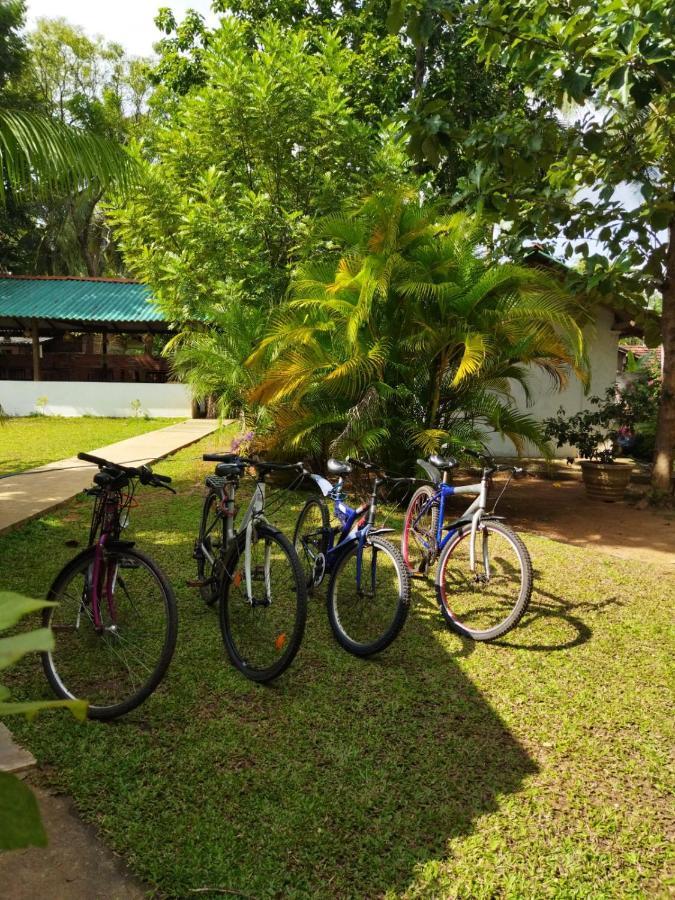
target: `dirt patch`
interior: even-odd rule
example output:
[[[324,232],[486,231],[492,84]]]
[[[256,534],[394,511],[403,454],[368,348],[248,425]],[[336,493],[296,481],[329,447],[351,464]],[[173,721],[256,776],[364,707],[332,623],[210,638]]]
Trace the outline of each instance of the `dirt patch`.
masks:
[[[575,481],[554,481],[532,478],[512,483],[499,504],[497,512],[506,516],[511,524],[520,529],[541,534],[550,538],[579,546],[594,547],[606,554],[651,564],[670,571],[675,571],[675,517],[672,513],[651,509],[640,509],[626,502],[607,503],[588,499],[583,484]]]

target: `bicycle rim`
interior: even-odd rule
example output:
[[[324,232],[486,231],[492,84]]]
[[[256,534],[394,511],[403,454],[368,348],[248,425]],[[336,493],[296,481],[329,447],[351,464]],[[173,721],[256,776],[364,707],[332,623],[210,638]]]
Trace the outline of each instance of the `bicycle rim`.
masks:
[[[233,555],[226,564],[227,572],[221,604],[221,625],[223,637],[230,659],[238,669],[250,679],[263,682],[278,676],[290,665],[301,643],[306,619],[306,590],[303,573],[296,554],[287,538],[278,532],[259,527],[254,532],[251,543],[251,558],[250,563],[252,596],[248,596],[246,573],[245,546],[243,538],[238,541]]]
[[[409,576],[398,550],[387,541],[373,537],[364,547],[361,559],[360,584],[357,573],[359,556],[356,545],[340,560],[331,584],[328,600],[328,612],[331,625],[338,640],[345,648],[357,655],[367,655],[380,651],[393,641],[404,624],[410,600]]]
[[[64,569],[51,590],[49,599],[58,605],[45,611],[43,623],[54,631],[55,648],[43,656],[43,664],[48,678],[58,696],[88,700],[91,718],[111,718],[129,711],[143,701],[158,685],[169,664],[175,644],[177,627],[175,601],[167,582],[148,558],[134,551],[105,553],[100,578],[100,630],[95,627],[92,607],[93,553],[85,554]]]
[[[464,528],[450,543],[440,562],[437,577],[437,593],[443,614],[453,629],[476,640],[489,640],[501,636],[517,624],[529,604],[532,586],[531,563],[526,549],[520,538],[506,527],[494,522],[485,522],[478,530],[475,541],[475,571],[470,570],[471,528]]]

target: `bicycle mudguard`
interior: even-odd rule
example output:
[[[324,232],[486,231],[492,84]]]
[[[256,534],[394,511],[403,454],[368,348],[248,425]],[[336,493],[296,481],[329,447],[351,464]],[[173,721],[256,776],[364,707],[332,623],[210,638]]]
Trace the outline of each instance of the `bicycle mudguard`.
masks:
[[[318,486],[323,496],[327,496],[333,491],[334,487],[329,481],[322,476],[315,474],[311,474],[310,477]]]
[[[416,463],[423,469],[433,483],[437,484],[442,481],[442,476],[440,470],[430,463],[425,460],[417,458]]]

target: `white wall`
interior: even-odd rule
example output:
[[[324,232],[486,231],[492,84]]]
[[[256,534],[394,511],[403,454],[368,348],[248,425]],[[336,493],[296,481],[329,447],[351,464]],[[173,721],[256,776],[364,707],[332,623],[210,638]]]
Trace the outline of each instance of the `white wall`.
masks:
[[[562,406],[569,415],[590,407],[589,398],[593,396],[603,396],[608,387],[612,386],[617,380],[617,350],[619,334],[613,330],[613,312],[600,307],[595,326],[585,332],[590,363],[591,385],[586,395],[582,384],[572,373],[565,389],[558,392],[547,375],[538,369],[533,369],[530,383],[533,405],[528,407],[521,387],[514,383],[513,392],[517,407],[539,421],[555,415]],[[497,455],[515,455],[514,445],[508,440],[493,433],[487,441],[490,450]],[[567,446],[554,450],[557,457],[575,456],[577,452]],[[525,455],[540,455],[532,446],[528,444],[524,451]]]
[[[140,416],[180,418],[191,416],[191,393],[186,385],[178,383],[136,383],[29,381],[11,381],[0,380],[0,404],[6,413],[13,416],[24,416],[40,411],[48,415],[71,417],[86,415],[119,417]],[[46,397],[47,401],[44,407],[35,405],[37,400]],[[131,405],[137,399],[141,405],[138,413]]]

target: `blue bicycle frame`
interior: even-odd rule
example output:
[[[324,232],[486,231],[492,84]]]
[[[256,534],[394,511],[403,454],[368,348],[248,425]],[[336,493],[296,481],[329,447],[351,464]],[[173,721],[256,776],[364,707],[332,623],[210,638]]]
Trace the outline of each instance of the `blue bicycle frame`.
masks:
[[[421,518],[425,515],[436,505],[438,506],[438,515],[436,527],[436,533],[433,537],[433,542],[420,540],[433,557],[440,554],[446,545],[461,527],[471,523],[470,561],[470,570],[475,571],[475,537],[482,518],[486,510],[489,482],[488,476],[484,474],[481,482],[477,484],[454,486],[443,482],[437,484],[433,494],[422,507],[412,525],[413,529],[417,526]],[[478,494],[476,498],[467,508],[461,517],[444,527],[446,505],[449,498],[456,495],[471,495]],[[443,530],[447,530],[447,535],[443,535]]]
[[[321,577],[321,581],[326,573],[332,573],[344,552],[356,542],[358,547],[356,581],[357,591],[361,591],[363,549],[370,534],[378,533],[393,532],[393,528],[374,528],[377,499],[377,490],[380,484],[380,479],[375,479],[370,501],[355,509],[346,504],[343,492],[344,479],[340,477],[335,485],[318,474],[310,477],[316,482],[324,497],[333,501],[334,517],[340,522],[339,526],[328,529],[327,546],[324,554],[325,560],[325,569]],[[376,553],[373,553],[371,565],[371,589],[374,590],[376,577]]]

